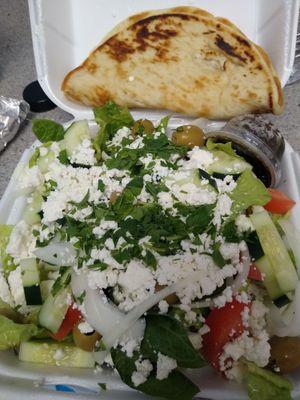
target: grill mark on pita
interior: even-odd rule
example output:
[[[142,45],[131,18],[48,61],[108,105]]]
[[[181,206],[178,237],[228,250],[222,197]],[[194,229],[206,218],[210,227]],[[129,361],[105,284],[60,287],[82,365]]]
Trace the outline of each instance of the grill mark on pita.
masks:
[[[219,48],[232,57],[234,57],[245,63],[246,63],[246,59],[239,54],[236,53],[234,48],[219,35],[216,35],[216,38],[215,43]]]
[[[110,56],[118,61],[124,61],[127,59],[128,55],[135,53],[135,49],[124,41],[119,40],[116,36],[114,36],[108,40],[105,44],[105,46],[107,49],[106,51]]]
[[[216,32],[213,30],[210,30],[203,32],[203,35],[206,35],[211,34]]]
[[[167,14],[162,14],[150,16],[144,19],[138,21],[134,24],[132,26],[133,29],[137,29],[140,26],[146,25],[153,21],[157,20],[162,21],[167,19],[171,17],[175,17],[184,21],[190,20],[194,20],[198,21],[198,18],[195,16],[187,14],[165,13]]]
[[[238,35],[234,35],[234,36],[239,43],[249,48],[251,48],[251,46],[248,40],[245,39]]]

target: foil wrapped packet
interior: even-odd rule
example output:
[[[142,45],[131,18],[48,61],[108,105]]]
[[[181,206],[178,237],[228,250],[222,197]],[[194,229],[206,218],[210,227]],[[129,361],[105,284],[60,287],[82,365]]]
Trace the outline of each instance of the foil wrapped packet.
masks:
[[[23,100],[19,100],[2,96],[0,96],[0,152],[4,150],[6,146],[14,137],[18,131],[19,127],[25,119],[28,113],[30,108],[28,103]]]

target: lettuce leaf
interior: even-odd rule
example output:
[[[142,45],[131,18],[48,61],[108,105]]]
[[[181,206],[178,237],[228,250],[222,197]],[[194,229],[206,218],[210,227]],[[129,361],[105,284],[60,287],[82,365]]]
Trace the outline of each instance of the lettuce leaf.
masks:
[[[38,332],[38,328],[33,324],[20,324],[16,323],[2,315],[0,315],[0,350],[6,350],[18,345],[23,341],[27,341],[33,336],[35,336]]]
[[[5,275],[16,268],[16,267],[13,262],[13,258],[6,252],[6,248],[9,241],[10,235],[13,228],[13,226],[11,225],[0,224],[0,260],[2,265],[2,269]]]
[[[265,205],[271,198],[266,188],[262,182],[256,177],[250,169],[246,169],[237,180],[237,185],[234,190],[230,194],[232,201],[232,206],[231,210],[233,215],[238,215],[249,207],[255,205]]]
[[[206,143],[206,146],[209,151],[214,150],[220,150],[228,154],[229,155],[234,156],[238,158],[240,158],[232,148],[232,146],[231,142],[223,143],[217,143],[213,141],[213,140],[209,138]]]
[[[254,363],[246,362],[247,370],[245,377],[247,385],[249,400],[274,400],[272,399],[280,400],[291,400],[291,391],[292,387],[289,381],[285,378],[270,371],[261,368],[255,365]]]
[[[93,142],[93,146],[96,152],[96,156],[98,160],[100,160],[102,151],[105,147],[106,142],[111,139],[117,130],[125,126],[128,127],[132,127],[134,120],[132,116],[126,107],[120,107],[112,101],[108,101],[104,106],[95,108],[93,109],[94,115],[95,120],[100,127],[100,128]]]

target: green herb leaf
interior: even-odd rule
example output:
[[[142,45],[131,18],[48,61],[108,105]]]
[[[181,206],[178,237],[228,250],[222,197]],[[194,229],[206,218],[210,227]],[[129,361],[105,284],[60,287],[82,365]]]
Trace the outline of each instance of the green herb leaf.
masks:
[[[178,365],[179,366],[185,368],[200,368],[207,364],[201,357],[199,352],[195,350],[188,337],[187,332],[183,325],[176,319],[168,315],[152,314],[148,314],[146,317],[146,327],[143,340],[141,346],[141,350],[144,356],[152,361],[156,361],[158,352],[168,356],[176,360]]]
[[[32,128],[33,132],[39,141],[43,143],[51,141],[59,141],[63,139],[65,131],[62,125],[53,121],[45,119],[34,119],[32,122]]]
[[[170,115],[163,117],[160,121],[156,129],[156,131],[163,131],[161,132],[166,133],[166,129],[168,125],[170,117],[172,116]]]
[[[212,257],[215,263],[218,267],[224,267],[226,263],[226,262],[221,253],[219,249],[220,249],[220,247],[221,243],[218,242],[213,245],[213,250]]]
[[[62,266],[59,270],[59,275],[57,279],[55,281],[52,287],[51,292],[51,293],[54,297],[60,290],[61,289],[69,285],[71,281],[71,272],[69,267]]]
[[[225,238],[226,242],[235,243],[239,243],[242,239],[241,235],[238,232],[238,230],[234,220],[230,220],[230,221],[225,223],[222,227],[221,231],[221,235]]]
[[[107,390],[107,386],[106,383],[98,383],[98,385],[102,390],[106,391]]]
[[[66,149],[64,149],[59,152],[58,158],[61,164],[67,165],[70,164],[70,163]]]
[[[163,192],[169,192],[169,190],[165,184],[161,183],[154,184],[153,182],[147,182],[145,186],[145,190],[150,194],[156,199],[158,194],[158,193]]]
[[[98,182],[98,190],[101,190],[99,191],[104,192],[105,188],[105,184],[104,184],[103,180],[99,179]]]
[[[111,354],[114,365],[118,372],[123,382],[135,389],[151,396],[155,396],[170,400],[191,400],[199,391],[198,387],[194,384],[186,377],[178,371],[172,371],[166,379],[160,380],[156,379],[154,373],[152,372],[145,383],[144,383],[135,388],[131,379],[132,375],[136,370],[135,362],[139,356],[136,352],[133,357],[129,358],[120,348],[112,348]]]
[[[202,178],[208,180],[210,185],[217,191],[218,191],[217,183],[216,182],[214,178],[209,174],[205,171],[201,169],[199,169],[199,174],[201,179]]]

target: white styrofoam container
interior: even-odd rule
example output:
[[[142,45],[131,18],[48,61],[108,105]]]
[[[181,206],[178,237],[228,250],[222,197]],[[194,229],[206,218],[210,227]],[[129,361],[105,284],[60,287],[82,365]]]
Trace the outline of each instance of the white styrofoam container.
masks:
[[[60,90],[60,85],[66,73],[81,63],[106,33],[127,16],[140,11],[150,9],[158,9],[182,5],[198,6],[216,15],[226,17],[236,24],[250,39],[264,47],[270,56],[283,84],[288,80],[293,64],[299,4],[299,0],[196,0],[192,1],[168,0],[112,0],[108,2],[103,0],[29,0],[30,16],[34,50],[38,79],[46,94],[59,106],[73,115],[75,119],[89,118],[93,115],[89,108],[67,101]],[[108,391],[101,393],[101,398],[109,400],[123,400],[146,399],[142,395],[123,384],[115,373],[105,370],[100,374],[95,374],[93,370],[60,368],[20,362],[12,352],[2,352],[0,360],[0,400],[9,398],[33,400],[54,399],[99,399],[99,392],[98,382],[107,382]],[[220,378],[209,368],[205,368],[193,374],[201,389],[201,397],[217,400],[243,400],[247,398],[244,388],[234,383],[230,383]],[[16,178],[33,152],[34,145],[25,151],[0,202],[0,223],[15,223],[21,217],[26,198],[17,196]],[[282,165],[284,178],[282,186],[286,193],[298,201],[293,213],[294,222],[300,218],[300,158],[287,143]],[[165,115],[164,111],[136,110],[132,113],[137,117],[144,115],[153,120]],[[73,385],[77,394],[50,390],[48,385],[61,385]],[[300,373],[292,377],[294,385],[293,398],[300,398]],[[180,116],[175,116],[170,120],[171,126],[176,126],[185,122],[187,118]]]
[[[89,107],[73,103],[65,98],[60,88],[63,79],[68,72],[79,65],[113,27],[127,17],[140,11],[166,8],[182,5],[197,6],[218,16],[226,17],[238,26],[251,40],[260,45],[267,51],[280,78],[283,86],[287,81],[291,72],[294,59],[297,24],[299,9],[299,0],[172,0],[29,0],[30,16],[34,50],[38,79],[43,89],[54,103],[77,118],[91,118],[92,113]],[[152,112],[152,115],[158,117],[162,115],[162,111]],[[137,111],[136,116],[143,114],[143,111]]]

